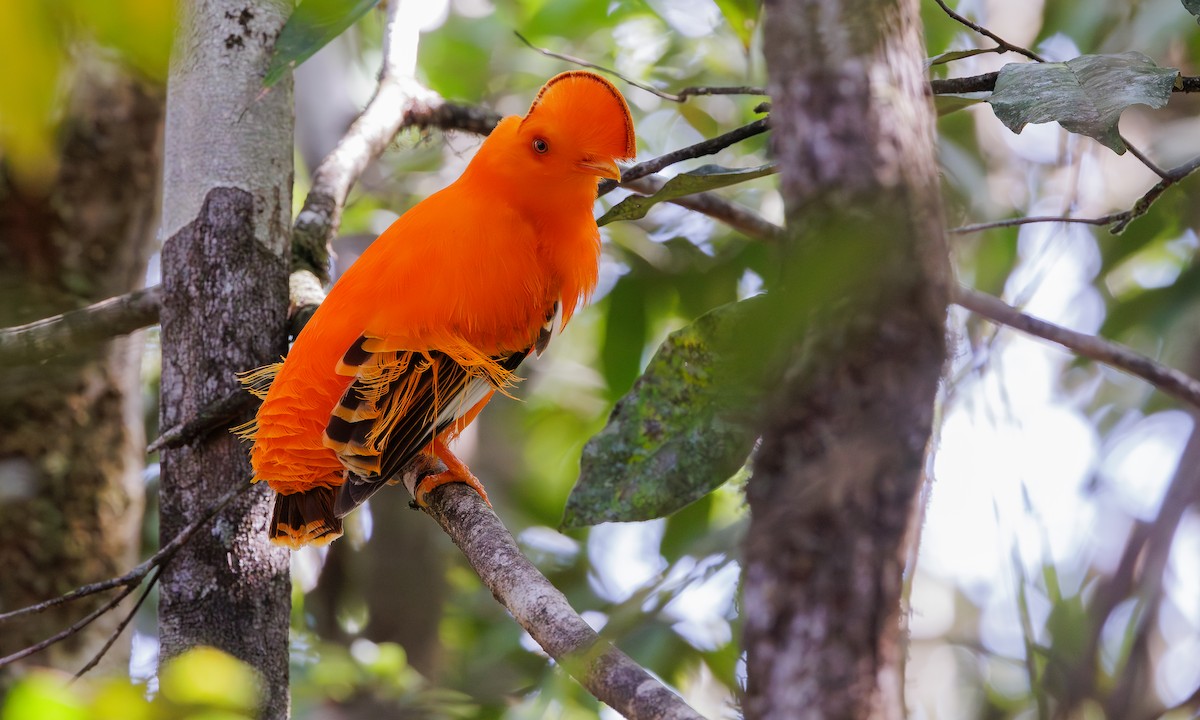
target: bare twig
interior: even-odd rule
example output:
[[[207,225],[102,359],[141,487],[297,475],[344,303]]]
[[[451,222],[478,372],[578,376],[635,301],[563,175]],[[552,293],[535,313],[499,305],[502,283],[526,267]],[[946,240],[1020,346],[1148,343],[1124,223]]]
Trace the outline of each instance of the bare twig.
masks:
[[[768,95],[765,88],[754,86],[693,86],[684,88],[676,93],[667,92],[635,80],[613,69],[573,56],[556,52],[535,45],[519,32],[513,31],[517,38],[529,48],[545,56],[561,60],[576,65],[596,70],[614,76],[631,85],[664,99],[676,102],[685,102],[689,97],[715,95],[755,95],[764,96]]]
[[[726,133],[637,164],[623,171],[621,184],[656,173],[673,164],[686,160],[714,154],[736,143],[767,131],[770,127],[769,118],[762,118]],[[604,180],[599,185],[598,196],[603,196],[617,187],[619,183],[609,180]]]
[[[1109,225],[1109,232],[1115,235],[1123,232],[1132,221],[1147,213],[1152,206],[1167,189],[1185,179],[1200,169],[1200,155],[1190,161],[1168,171],[1161,171],[1162,179],[1152,187],[1128,210],[1094,218],[1080,218],[1049,216],[1041,216],[1009,219],[963,226],[947,230],[952,234],[966,234],[995,228],[1015,226],[1033,223],[1076,223],[1096,225]]]
[[[599,637],[571,607],[566,598],[523,555],[505,526],[476,492],[463,484],[453,483],[434,488],[426,497],[429,505],[425,510],[455,542],[486,586],[515,619],[552,658],[594,696],[628,718],[698,719],[702,717],[679,697],[621,651]]]
[[[1131,209],[1110,228],[1111,234],[1120,234],[1128,225],[1133,220],[1145,214],[1162,193],[1173,185],[1181,181],[1200,169],[1200,155],[1190,161],[1167,172],[1165,177],[1143,195]]]
[[[948,16],[972,30],[989,38],[994,41],[1002,48],[1007,51],[1012,51],[1025,56],[1037,62],[1046,62],[1041,56],[1025,48],[1009,43],[991,31],[957,13],[947,6],[944,0],[934,0]]]
[[[78,679],[96,666],[132,621],[141,607],[152,591],[163,569],[161,564],[155,570],[136,601],[118,625],[112,632],[104,644],[80,670],[74,674],[74,678]]]
[[[157,322],[161,298],[161,287],[155,286],[101,301],[86,307],[27,324],[0,330],[0,365],[16,364],[45,358],[109,339],[115,336],[132,332]]]
[[[1095,336],[1071,330],[1023,313],[995,297],[964,287],[959,287],[954,298],[955,303],[989,320],[1056,343],[1082,356],[1121,370],[1144,380],[1165,393],[1200,409],[1200,381],[1180,371],[1163,365],[1121,344]]]
[[[950,229],[946,231],[951,234],[968,234],[997,228],[1018,226],[1027,224],[1042,223],[1068,223],[1098,225],[1108,225],[1124,217],[1128,211],[1092,218],[1083,218],[1056,216],[1036,216],[1016,218],[966,225]]]
[[[247,480],[224,496],[147,560],[121,576],[79,587],[63,595],[26,607],[0,614],[0,623],[30,614],[34,614],[85,597],[119,587],[131,588],[136,586],[155,568],[164,564],[202,527],[220,512],[235,498],[253,486]]]
[[[0,658],[0,669],[24,658],[37,653],[79,632],[116,606],[136,589],[137,584],[132,584],[124,587],[120,593],[65,629],[52,636],[4,657]]]
[[[1135,146],[1122,134],[1118,132],[1118,135],[1129,151],[1135,157],[1154,173],[1162,179],[1168,179],[1169,173],[1161,168],[1139,149]]]

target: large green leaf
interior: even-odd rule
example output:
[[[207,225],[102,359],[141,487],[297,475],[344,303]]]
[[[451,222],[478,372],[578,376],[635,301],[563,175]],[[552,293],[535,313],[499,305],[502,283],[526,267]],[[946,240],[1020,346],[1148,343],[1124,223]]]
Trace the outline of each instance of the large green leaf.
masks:
[[[641,219],[656,204],[688,195],[714,190],[772,174],[779,171],[775,163],[751,168],[730,168],[714,165],[705,165],[688,172],[682,173],[668,180],[659,191],[649,196],[630,196],[608,210],[596,223],[600,226],[616,221]]]
[[[1166,104],[1179,71],[1173,68],[1160,68],[1148,57],[1136,51],[1115,55],[1084,55],[1063,63],[1013,63],[1001,67],[994,92],[989,100],[998,118],[1013,132],[1019,132],[1028,123],[1058,122],[1067,130],[1092,137],[1119,154],[1124,154],[1126,146],[1119,136],[1117,125],[1122,112],[1131,105],[1142,104],[1158,109]]]
[[[275,42],[272,60],[263,81],[265,87],[271,87],[286,73],[321,49],[353,24],[369,10],[378,4],[380,0],[303,0],[287,21]]]
[[[629,393],[618,402],[605,428],[588,442],[583,451],[580,476],[567,501],[563,526],[578,527],[608,521],[631,521],[661,517],[699,499],[724,482],[743,465],[755,441],[752,417],[761,400],[761,386],[753,371],[752,348],[762,349],[751,337],[766,304],[764,295],[718,307],[667,338]]]

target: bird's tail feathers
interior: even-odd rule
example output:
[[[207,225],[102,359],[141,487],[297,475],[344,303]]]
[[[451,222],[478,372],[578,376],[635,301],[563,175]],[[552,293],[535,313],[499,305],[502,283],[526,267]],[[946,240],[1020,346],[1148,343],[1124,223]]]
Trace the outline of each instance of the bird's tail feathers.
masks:
[[[276,496],[275,503],[268,535],[272,543],[295,549],[311,544],[319,546],[327,544],[343,535],[342,520],[334,512],[337,488],[321,486],[306,491]]]

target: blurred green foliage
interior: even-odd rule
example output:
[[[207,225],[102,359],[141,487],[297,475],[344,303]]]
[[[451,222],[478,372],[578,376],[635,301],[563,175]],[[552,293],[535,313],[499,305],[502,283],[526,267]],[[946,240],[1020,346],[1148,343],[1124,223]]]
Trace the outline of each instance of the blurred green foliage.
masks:
[[[0,87],[0,151],[20,183],[34,189],[42,188],[54,175],[57,165],[57,137],[64,104],[69,97],[78,63],[96,62],[97,57],[111,58],[153,81],[165,82],[175,23],[176,3],[171,0],[40,0],[36,2],[0,2],[0,66],[8,70]]]
[[[152,693],[124,678],[72,682],[70,677],[54,671],[44,670],[30,673],[11,688],[0,707],[0,720],[250,720],[257,717],[261,691],[257,674],[254,668],[214,648],[197,647],[173,659],[165,665],[159,675],[158,691]]]

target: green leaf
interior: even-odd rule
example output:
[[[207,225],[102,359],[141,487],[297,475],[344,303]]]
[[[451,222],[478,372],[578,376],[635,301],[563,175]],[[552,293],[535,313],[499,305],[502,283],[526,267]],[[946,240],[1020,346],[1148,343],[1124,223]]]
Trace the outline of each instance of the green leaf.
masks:
[[[926,60],[926,66],[931,67],[971,57],[982,54],[996,52],[990,48],[970,48],[972,49],[945,52]]]
[[[271,87],[290,70],[310,57],[352,25],[369,10],[378,4],[380,0],[303,0],[290,17],[276,39],[271,62],[263,82],[264,87]]]
[[[616,221],[641,219],[655,204],[689,195],[725,187],[779,172],[777,167],[774,163],[752,168],[728,168],[715,165],[706,165],[674,177],[667,181],[659,191],[650,196],[630,196],[610,209],[596,222],[600,226]]]
[[[161,696],[172,704],[184,706],[198,706],[252,714],[258,706],[261,693],[261,684],[258,674],[251,666],[215,648],[202,646],[192,649],[171,660],[160,673]]]
[[[1121,113],[1132,104],[1143,104],[1158,109],[1166,104],[1179,71],[1173,68],[1160,68],[1148,57],[1136,51],[1115,55],[1084,55],[1063,63],[1012,63],[1001,68],[994,92],[989,100],[997,117],[1014,133],[1019,133],[1026,124],[1056,121],[1069,131],[1092,137],[1119,154],[1123,154],[1127,148],[1119,136],[1117,126]]]
[[[1196,17],[1198,23],[1200,23],[1200,0],[1182,0],[1182,3],[1186,10]]]
[[[13,686],[4,697],[0,713],[1,720],[86,720],[89,716],[86,706],[76,689],[71,687],[67,677],[49,670],[36,670]]]
[[[721,306],[668,337],[631,390],[617,404],[605,428],[588,442],[582,454],[580,476],[567,501],[563,526],[577,527],[609,521],[630,521],[664,516],[702,497],[727,480],[743,465],[756,439],[752,418],[762,393],[751,369],[755,345],[751,336],[766,305],[764,295]]]
[[[715,0],[718,6],[731,28],[741,41],[745,49],[749,49],[754,31],[758,21],[761,5],[760,0]]]
[[[934,97],[935,108],[939,117],[944,116],[973,105],[987,101],[983,97],[972,97],[961,94],[939,94]]]

